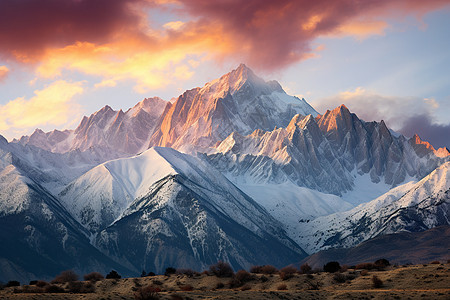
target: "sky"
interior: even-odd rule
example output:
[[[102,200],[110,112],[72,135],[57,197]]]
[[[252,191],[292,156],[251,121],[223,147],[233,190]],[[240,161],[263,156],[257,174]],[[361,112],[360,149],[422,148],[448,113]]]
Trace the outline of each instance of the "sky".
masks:
[[[279,81],[288,94],[304,97],[320,114],[343,104],[365,121],[385,121],[389,127],[409,137],[416,133],[437,148],[450,145],[450,0],[315,0],[241,0],[29,0],[1,0],[0,5],[0,134],[9,140],[31,134],[37,127],[45,131],[76,128],[83,115],[89,115],[106,105],[125,110],[147,97],[158,96],[166,100],[179,96],[183,91],[203,85],[244,63],[263,79]]]

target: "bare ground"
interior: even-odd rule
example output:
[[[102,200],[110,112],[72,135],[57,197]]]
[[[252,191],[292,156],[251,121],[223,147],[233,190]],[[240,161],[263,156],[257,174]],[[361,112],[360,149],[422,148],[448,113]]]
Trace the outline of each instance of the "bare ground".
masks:
[[[309,275],[295,274],[293,278],[282,280],[279,275],[255,275],[252,280],[234,288],[230,288],[230,278],[218,278],[214,276],[205,274],[189,277],[184,275],[160,276],[114,280],[110,279],[95,282],[95,293],[26,293],[22,292],[35,288],[31,286],[10,287],[0,291],[0,299],[105,299],[135,299],[135,294],[142,287],[150,286],[162,290],[156,294],[161,299],[303,299],[446,299],[450,299],[450,264],[430,264],[413,266],[391,267],[384,271],[370,271],[365,275],[361,275],[361,270],[349,270],[339,274],[346,277],[346,282],[338,283],[334,280],[335,274],[323,273]],[[375,274],[383,283],[380,288],[373,288],[372,278]],[[67,289],[67,283],[59,286]],[[191,287],[193,291],[182,291]],[[284,284],[286,290],[280,290]],[[222,283],[224,287],[220,289]]]

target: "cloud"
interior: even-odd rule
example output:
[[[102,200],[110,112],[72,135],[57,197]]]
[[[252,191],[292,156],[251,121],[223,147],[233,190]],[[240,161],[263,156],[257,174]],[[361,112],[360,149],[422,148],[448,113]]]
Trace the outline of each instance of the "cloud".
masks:
[[[12,133],[28,131],[33,129],[38,126],[45,126],[47,125],[58,126],[66,124],[75,118],[79,118],[80,107],[73,100],[74,96],[83,93],[83,82],[76,82],[72,83],[63,80],[59,80],[49,85],[43,89],[34,91],[34,96],[28,99],[20,97],[10,101],[7,104],[0,106],[0,131],[4,134],[14,136],[6,133]]]
[[[141,30],[140,25],[141,16],[137,10],[133,9],[137,5],[143,5],[145,1],[141,0],[120,0],[116,1],[104,0],[31,0],[20,1],[14,0],[1,0],[0,6],[0,52],[4,55],[29,61],[39,58],[46,49],[64,47],[79,41],[102,43],[125,31],[132,32]]]
[[[323,113],[328,109],[332,109],[342,104],[344,104],[360,118],[366,121],[379,121],[384,120],[388,127],[403,134],[408,137],[413,136],[416,132],[422,139],[426,140],[436,147],[450,147],[450,124],[446,125],[440,125],[435,122],[435,116],[439,108],[438,102],[432,98],[408,97],[402,97],[381,95],[358,86],[356,89],[342,92],[335,96],[317,100],[311,103],[319,112]]]
[[[257,69],[270,71],[283,68],[295,62],[317,56],[318,49],[311,48],[312,41],[319,37],[338,37],[350,35],[359,39],[382,34],[388,27],[387,18],[396,19],[412,15],[419,18],[429,12],[447,5],[449,1],[439,0],[422,1],[416,0],[397,0],[359,1],[356,5],[354,0],[295,0],[243,0],[180,0],[176,1],[146,0],[23,0],[2,0],[0,6],[0,56],[36,66],[39,75],[49,78],[57,78],[66,69],[100,77],[105,82],[132,80],[136,82],[135,91],[146,92],[150,89],[165,87],[174,80],[184,80],[192,75],[197,62],[205,60],[244,62]],[[162,24],[158,24],[158,11],[175,19],[166,21]]]
[[[388,26],[386,21],[389,17],[396,19],[411,15],[419,18],[429,12],[449,4],[446,0],[423,1],[415,0],[403,0],[393,1],[389,0],[367,1],[341,0],[332,1],[324,0],[282,0],[278,1],[266,0],[248,0],[244,2],[237,0],[219,1],[197,0],[186,0],[182,2],[189,13],[214,27],[221,28],[225,37],[229,39],[234,47],[232,51],[234,56],[242,56],[244,60],[253,66],[268,70],[282,68],[303,59],[311,57],[311,42],[319,36],[337,36],[350,35],[361,39],[373,34],[381,35]]]
[[[434,124],[430,116],[431,115],[423,114],[413,116],[406,120],[402,127],[398,131],[402,133],[407,136],[411,136],[417,133],[421,138],[426,140],[432,144],[436,149],[442,147],[446,147],[450,149],[450,124],[444,125],[438,124]]]
[[[8,77],[9,69],[5,66],[0,66],[0,82],[1,82],[6,79],[7,75]]]

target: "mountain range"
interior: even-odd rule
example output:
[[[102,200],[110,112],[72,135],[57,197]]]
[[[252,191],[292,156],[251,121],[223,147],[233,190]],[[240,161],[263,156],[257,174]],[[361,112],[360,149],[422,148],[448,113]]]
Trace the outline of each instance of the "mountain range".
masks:
[[[113,267],[126,275],[135,275],[145,270],[161,273],[169,266],[201,270],[220,260],[228,261],[236,270],[258,264],[272,264],[278,267],[299,262],[309,254],[332,248],[351,248],[376,237],[403,232],[420,232],[439,226],[449,225],[450,154],[447,148],[435,149],[416,135],[409,139],[389,129],[384,122],[362,121],[344,105],[320,114],[303,99],[288,95],[277,81],[264,81],[242,63],[238,68],[202,87],[189,90],[170,102],[157,98],[147,98],[124,112],[107,106],[82,120],[75,130],[44,132],[38,129],[32,134],[9,142],[0,136],[0,221],[4,227],[3,239],[9,241],[0,247],[1,280],[50,278],[62,270],[72,268],[79,272],[104,271]]]

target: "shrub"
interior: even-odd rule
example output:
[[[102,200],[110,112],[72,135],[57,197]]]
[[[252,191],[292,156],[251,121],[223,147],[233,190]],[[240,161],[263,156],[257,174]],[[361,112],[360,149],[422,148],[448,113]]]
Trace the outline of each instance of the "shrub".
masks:
[[[163,285],[163,283],[161,281],[157,280],[153,280],[152,283],[156,285]]]
[[[434,261],[430,262],[430,264],[440,264],[440,262],[438,261]]]
[[[235,275],[236,279],[243,283],[248,282],[252,280],[253,280],[253,276],[248,272],[244,270],[239,270]]]
[[[172,267],[167,267],[169,268],[166,268],[164,275],[167,276],[169,276],[176,273],[176,269]]]
[[[177,269],[176,272],[178,274],[182,274],[187,276],[188,277],[193,277],[195,275],[199,274],[198,272],[194,271],[191,269]]]
[[[228,263],[221,261],[220,260],[217,264],[213,265],[210,266],[210,271],[215,275],[218,277],[232,277],[234,274],[234,272],[230,265]]]
[[[29,285],[36,285],[37,284],[37,280],[33,280],[29,282]]]
[[[263,275],[263,276],[260,277],[260,281],[263,282],[267,282],[269,279],[267,277]]]
[[[274,274],[278,272],[277,268],[271,265],[264,265],[262,266],[254,266],[250,268],[250,272],[252,273],[263,274],[269,275]]]
[[[286,280],[292,278],[297,271],[297,269],[292,266],[287,266],[281,269],[280,269],[279,273],[280,277],[282,280]]]
[[[246,284],[247,285],[245,285],[241,287],[241,291],[251,290],[250,289],[252,288],[250,286]]]
[[[136,288],[137,287],[141,287],[142,286],[140,282],[139,278],[135,278],[134,277],[133,282]]]
[[[310,274],[312,271],[311,265],[310,267],[306,262],[304,265],[303,263],[300,267],[300,270],[302,274]]]
[[[149,272],[148,271],[147,276],[154,276],[157,275],[153,272]]]
[[[100,281],[104,279],[104,277],[101,273],[97,272],[90,272],[92,273],[85,274],[83,277],[85,281],[89,281],[94,282]]]
[[[42,288],[34,286],[23,286],[23,288],[21,289],[14,289],[14,293],[42,293],[45,291]]]
[[[340,272],[346,272],[349,268],[349,266],[347,265],[342,265],[339,271]]]
[[[73,270],[65,270],[67,271],[63,271],[58,275],[51,281],[52,284],[59,283],[64,283],[69,282],[76,281],[80,278],[79,277]]]
[[[44,292],[49,293],[63,293],[65,292],[64,288],[61,287],[53,284],[49,285],[48,285],[44,288]]]
[[[50,284],[45,281],[39,280],[36,282],[36,286],[40,287],[44,287]]]
[[[117,273],[118,272],[114,270],[110,270],[112,271],[106,275],[106,279],[121,279],[121,275]]]
[[[368,270],[364,270],[362,271],[361,271],[360,275],[363,276],[367,275],[369,273]]]
[[[346,276],[344,274],[340,273],[336,273],[333,277],[333,280],[338,283],[342,283],[346,282]]]
[[[371,263],[360,263],[355,266],[355,269],[360,269],[371,270],[376,268],[375,264]]]
[[[315,281],[308,279],[306,279],[305,282],[307,285],[309,290],[319,290],[321,286],[322,285],[320,281]]]
[[[375,275],[373,275],[372,280],[373,286],[374,288],[378,288],[382,287],[383,283],[384,282]]]
[[[249,271],[251,272],[249,273],[260,274],[261,272],[261,266],[254,266],[250,267]]]
[[[277,288],[277,290],[287,290],[287,285],[285,284],[280,284]]]
[[[323,270],[326,272],[330,273],[334,273],[340,270],[340,268],[341,268],[339,263],[335,261],[331,261],[324,265]]]
[[[146,277],[147,275],[146,271],[144,270],[143,270],[140,276],[141,277]]]
[[[383,269],[389,266],[390,266],[390,264],[388,260],[383,258],[381,259],[379,259],[374,262],[374,266],[379,269]]]
[[[146,286],[138,289],[135,294],[135,299],[138,300],[154,300],[159,299],[159,295],[157,294],[161,291],[159,288],[151,286]]]
[[[78,281],[71,281],[73,282],[69,282],[68,287],[69,292],[74,293],[94,293],[95,291],[95,286],[91,283],[86,283]]]
[[[234,275],[233,277],[228,283],[229,288],[235,288],[239,287],[243,285],[243,283],[237,279],[236,278]]]
[[[347,274],[346,276],[346,280],[352,280],[356,278],[356,275],[354,274]]]
[[[194,289],[193,286],[186,284],[188,285],[184,285],[180,286],[180,289],[183,291],[192,291]]]
[[[222,282],[219,282],[218,284],[217,282],[216,289],[221,289],[225,287],[225,286]]]
[[[6,287],[9,287],[20,286],[20,282],[15,280],[10,280],[12,281],[8,281],[6,285]]]

